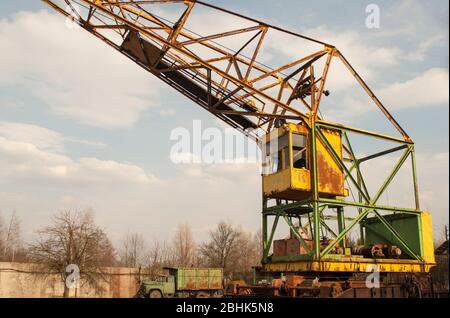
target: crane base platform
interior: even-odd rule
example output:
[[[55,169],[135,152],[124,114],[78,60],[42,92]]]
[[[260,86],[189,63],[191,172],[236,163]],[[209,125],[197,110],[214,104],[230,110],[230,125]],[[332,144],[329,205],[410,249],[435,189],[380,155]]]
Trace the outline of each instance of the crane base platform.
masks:
[[[323,272],[344,273],[364,273],[377,271],[381,273],[429,273],[431,269],[436,264],[432,263],[427,263],[410,260],[375,259],[374,259],[351,259],[347,260],[332,260],[310,261],[292,261],[288,262],[284,261],[276,261],[265,264],[262,267],[262,272],[273,273],[293,273],[314,272],[319,273]]]

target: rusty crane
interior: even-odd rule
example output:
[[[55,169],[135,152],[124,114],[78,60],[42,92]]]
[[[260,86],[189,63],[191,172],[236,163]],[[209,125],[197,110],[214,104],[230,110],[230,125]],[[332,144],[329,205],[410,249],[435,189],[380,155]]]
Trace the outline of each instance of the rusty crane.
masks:
[[[263,176],[263,205],[262,212],[263,246],[262,271],[268,273],[348,273],[363,272],[375,264],[381,273],[427,273],[434,264],[431,215],[421,210],[417,178],[414,142],[337,47],[332,45],[201,1],[187,0],[133,1],[129,0],[42,0],[53,9],[78,25],[221,120],[258,142],[265,143],[276,141],[277,146],[265,149],[265,172]],[[397,133],[389,135],[327,121],[321,114],[321,105],[330,93],[327,89],[327,81],[333,69],[332,63],[341,63],[372,101],[366,107],[377,107]],[[411,163],[411,180],[413,191],[413,207],[381,204],[380,199],[409,158]],[[399,152],[400,158],[377,191],[369,191],[368,180],[361,167],[375,159]],[[304,45],[274,59],[277,65],[268,66],[258,60],[274,47],[273,38],[295,44],[301,41]],[[386,149],[361,156],[354,151],[352,136],[364,137],[367,145],[374,139],[390,144]],[[220,24],[211,26],[195,17],[200,11],[238,21],[232,29]],[[289,228],[291,237],[277,240],[275,236],[282,223]],[[359,246],[349,246],[347,236],[356,229],[359,234]],[[200,26],[203,36],[192,30],[195,25]],[[296,57],[286,61],[286,56]]]

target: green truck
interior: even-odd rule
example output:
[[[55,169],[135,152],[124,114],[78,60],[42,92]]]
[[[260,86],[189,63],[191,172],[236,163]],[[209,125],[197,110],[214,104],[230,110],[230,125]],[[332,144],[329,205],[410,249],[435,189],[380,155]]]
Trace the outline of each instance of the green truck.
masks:
[[[142,282],[136,297],[141,298],[170,298],[174,297],[185,298],[197,298],[220,297],[223,295],[223,269],[219,268],[166,268],[164,269],[169,272],[167,276],[162,276],[155,280],[146,280]]]

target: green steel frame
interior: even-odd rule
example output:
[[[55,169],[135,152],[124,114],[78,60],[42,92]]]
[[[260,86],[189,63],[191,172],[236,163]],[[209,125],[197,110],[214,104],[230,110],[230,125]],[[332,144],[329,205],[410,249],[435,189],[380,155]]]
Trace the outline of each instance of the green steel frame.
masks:
[[[406,241],[386,219],[383,213],[416,215],[420,221],[421,212],[417,177],[415,151],[413,142],[375,133],[320,121],[312,123],[310,132],[311,176],[312,191],[309,198],[299,202],[277,200],[275,205],[269,206],[270,198],[263,197],[263,265],[272,262],[313,261],[329,259],[331,250],[338,245],[345,248],[347,242],[346,237],[356,226],[360,225],[360,241],[364,243],[363,223],[370,215],[374,215],[383,224],[386,229],[398,242],[403,251],[414,260],[422,261],[423,250],[422,241],[420,251],[413,250]],[[317,152],[316,147],[318,140],[322,143],[333,158],[337,165],[343,170],[345,179],[356,189],[358,200],[353,200],[341,197],[335,198],[327,198],[321,197],[318,188]],[[414,187],[415,208],[382,205],[378,203],[381,197],[392,183],[400,170],[405,164],[410,157],[412,164],[412,180]],[[368,190],[365,178],[361,169],[361,165],[377,158],[401,152],[400,158],[381,186],[372,197]],[[284,220],[286,224],[308,253],[304,255],[277,257],[269,257],[271,247],[275,237],[275,233],[280,224],[280,219]],[[396,147],[361,158],[357,158],[349,138],[349,133],[354,133],[371,138],[375,138],[399,144]],[[331,129],[340,131],[343,138],[343,147],[348,156],[342,160],[323,132],[323,129]],[[310,248],[298,233],[292,219],[298,219],[300,225],[303,219],[307,219],[302,227],[308,228],[314,243],[314,249]],[[328,232],[333,238],[326,247],[321,246],[321,236],[324,230]],[[347,208],[356,208],[358,212],[357,217],[346,217],[345,212]],[[325,211],[331,209],[337,210],[332,216],[325,215]],[[329,223],[334,221],[337,226],[337,234]],[[274,221],[270,227],[269,217],[274,217]]]

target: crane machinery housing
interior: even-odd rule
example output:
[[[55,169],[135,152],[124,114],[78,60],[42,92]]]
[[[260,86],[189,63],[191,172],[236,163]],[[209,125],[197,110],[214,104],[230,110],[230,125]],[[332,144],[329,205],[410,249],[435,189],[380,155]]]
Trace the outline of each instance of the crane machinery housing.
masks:
[[[333,45],[265,23],[202,1],[188,0],[42,0],[46,4],[166,83],[218,118],[260,144],[263,150],[264,164],[262,199],[263,258],[260,270],[264,273],[295,273],[301,275],[312,273],[316,276],[364,273],[375,266],[380,273],[428,273],[435,263],[431,220],[430,214],[421,210],[416,166],[414,142],[370,88],[342,53]],[[369,98],[368,107],[378,108],[387,124],[395,130],[395,134],[386,134],[327,121],[322,114],[322,105],[330,94],[327,88],[334,61],[341,65]],[[410,167],[413,206],[380,203],[383,196],[408,160]],[[398,153],[400,157],[380,187],[371,192],[368,185],[370,181],[363,168],[374,160]],[[273,39],[283,40],[294,45],[289,54],[271,56],[276,66],[268,66],[257,59],[268,60],[276,44]],[[219,21],[238,21],[231,30],[219,22],[213,26],[205,24],[197,14],[206,12],[213,16],[224,16]],[[353,140],[361,138],[372,152],[364,155],[356,153]],[[380,151],[369,146],[376,141],[390,145]],[[358,232],[359,239],[357,244],[350,245],[350,234]],[[276,239],[283,227],[288,230],[290,236]],[[191,30],[198,25],[202,32],[212,32],[208,36]]]

